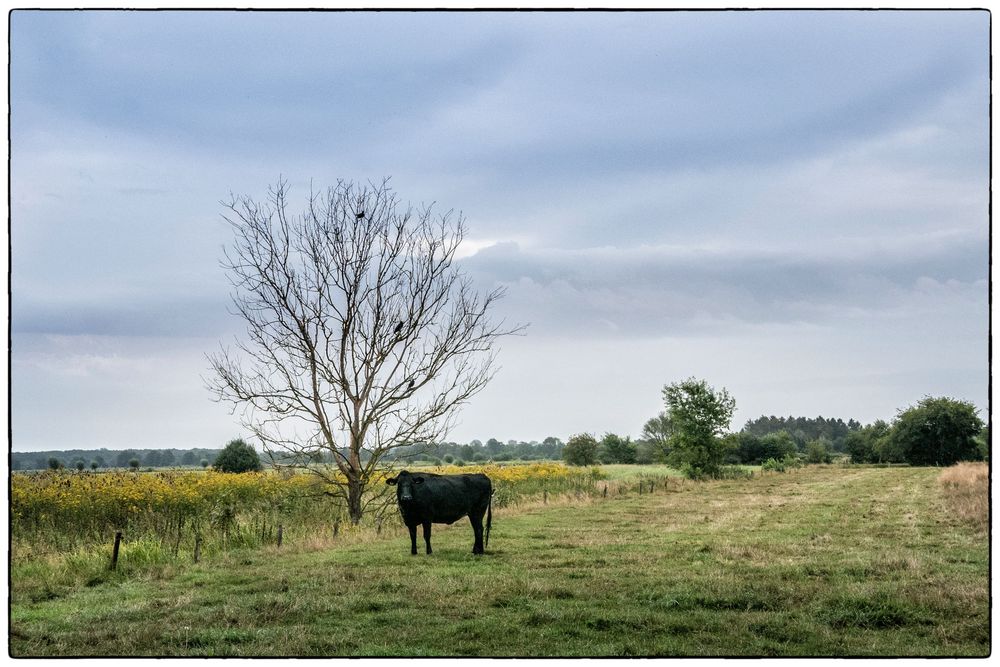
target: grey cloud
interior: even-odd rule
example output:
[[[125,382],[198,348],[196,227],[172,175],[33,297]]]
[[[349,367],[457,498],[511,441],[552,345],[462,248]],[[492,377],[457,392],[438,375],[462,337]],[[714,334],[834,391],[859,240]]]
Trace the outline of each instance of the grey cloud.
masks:
[[[20,93],[12,109],[12,126],[21,130],[43,120],[57,125],[83,117],[97,125],[173,143],[220,150],[247,157],[280,147],[313,154],[362,149],[366,141],[392,130],[400,117],[419,118],[426,109],[463,95],[497,77],[517,49],[512,36],[473,30],[478,39],[467,39],[456,33],[442,39],[447,30],[432,18],[413,14],[408,18],[375,13],[264,14],[168,12],[151,14],[118,12],[19,12],[13,16],[11,83]],[[45,49],[28,38],[37,31],[46,32]]]
[[[69,298],[35,295],[30,288],[13,292],[11,303],[11,329],[13,334],[35,334],[143,337],[218,337],[235,330],[236,322],[227,310],[229,303],[225,294],[199,293],[181,294],[133,292],[129,294]]]
[[[508,287],[507,303],[502,307],[506,316],[531,319],[533,333],[543,335],[685,335],[716,327],[797,322],[826,324],[863,315],[908,315],[915,292],[931,290],[940,302],[949,300],[971,309],[985,307],[986,258],[984,249],[977,239],[962,237],[932,248],[904,253],[833,251],[826,254],[800,250],[703,250],[678,248],[594,249],[575,251],[520,250],[516,244],[498,244],[464,260],[469,271],[482,285],[501,284]]]

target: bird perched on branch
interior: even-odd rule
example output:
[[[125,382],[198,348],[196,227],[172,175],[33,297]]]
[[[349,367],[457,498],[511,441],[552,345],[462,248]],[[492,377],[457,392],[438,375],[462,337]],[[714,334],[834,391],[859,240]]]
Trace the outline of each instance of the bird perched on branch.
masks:
[[[412,389],[415,383],[415,380],[411,378],[407,386],[407,390],[408,390]]]
[[[394,335],[399,335],[403,327],[404,322],[400,321],[399,321],[395,328],[394,333]]]
[[[361,212],[356,213],[356,219],[359,220],[363,219],[365,216],[365,212],[363,211],[359,211]]]

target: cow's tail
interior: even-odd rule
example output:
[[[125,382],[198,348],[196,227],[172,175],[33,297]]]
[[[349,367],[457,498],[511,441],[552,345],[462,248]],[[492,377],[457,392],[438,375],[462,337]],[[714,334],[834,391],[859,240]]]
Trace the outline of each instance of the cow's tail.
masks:
[[[490,499],[488,505],[487,517],[485,534],[484,545],[484,549],[488,546],[492,517],[492,509],[491,511],[493,490],[491,487]]]

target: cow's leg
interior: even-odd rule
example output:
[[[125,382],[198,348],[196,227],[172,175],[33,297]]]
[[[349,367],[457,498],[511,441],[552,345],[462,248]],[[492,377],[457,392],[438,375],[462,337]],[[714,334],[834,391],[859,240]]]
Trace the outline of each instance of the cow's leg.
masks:
[[[483,535],[483,530],[482,515],[478,515],[475,513],[470,513],[469,517],[474,531],[474,544],[472,554],[484,554]]]
[[[432,554],[431,541],[431,522],[423,522],[423,534],[426,545],[426,554]]]
[[[410,524],[406,527],[408,528],[411,540],[411,555],[417,555],[416,537],[417,537],[417,524]]]

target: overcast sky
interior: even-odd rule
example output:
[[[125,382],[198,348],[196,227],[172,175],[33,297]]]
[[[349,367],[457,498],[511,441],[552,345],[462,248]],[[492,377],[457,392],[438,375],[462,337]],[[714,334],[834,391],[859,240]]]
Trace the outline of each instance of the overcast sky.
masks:
[[[11,390],[13,449],[165,447],[219,447],[242,431],[227,407],[210,401],[205,354],[240,333],[241,323],[227,312],[229,288],[218,260],[230,236],[220,203],[231,192],[259,197],[283,175],[298,206],[313,184],[389,177],[400,199],[463,211],[470,229],[461,264],[483,290],[508,287],[497,315],[530,325],[525,335],[503,342],[497,378],[464,409],[450,439],[538,440],[583,432],[639,435],[644,421],[663,410],[661,387],[693,375],[730,391],[737,403],[733,429],[762,414],[887,419],[929,394],[972,401],[988,417],[989,14],[984,11],[497,13],[13,12],[10,22],[12,317]]]

